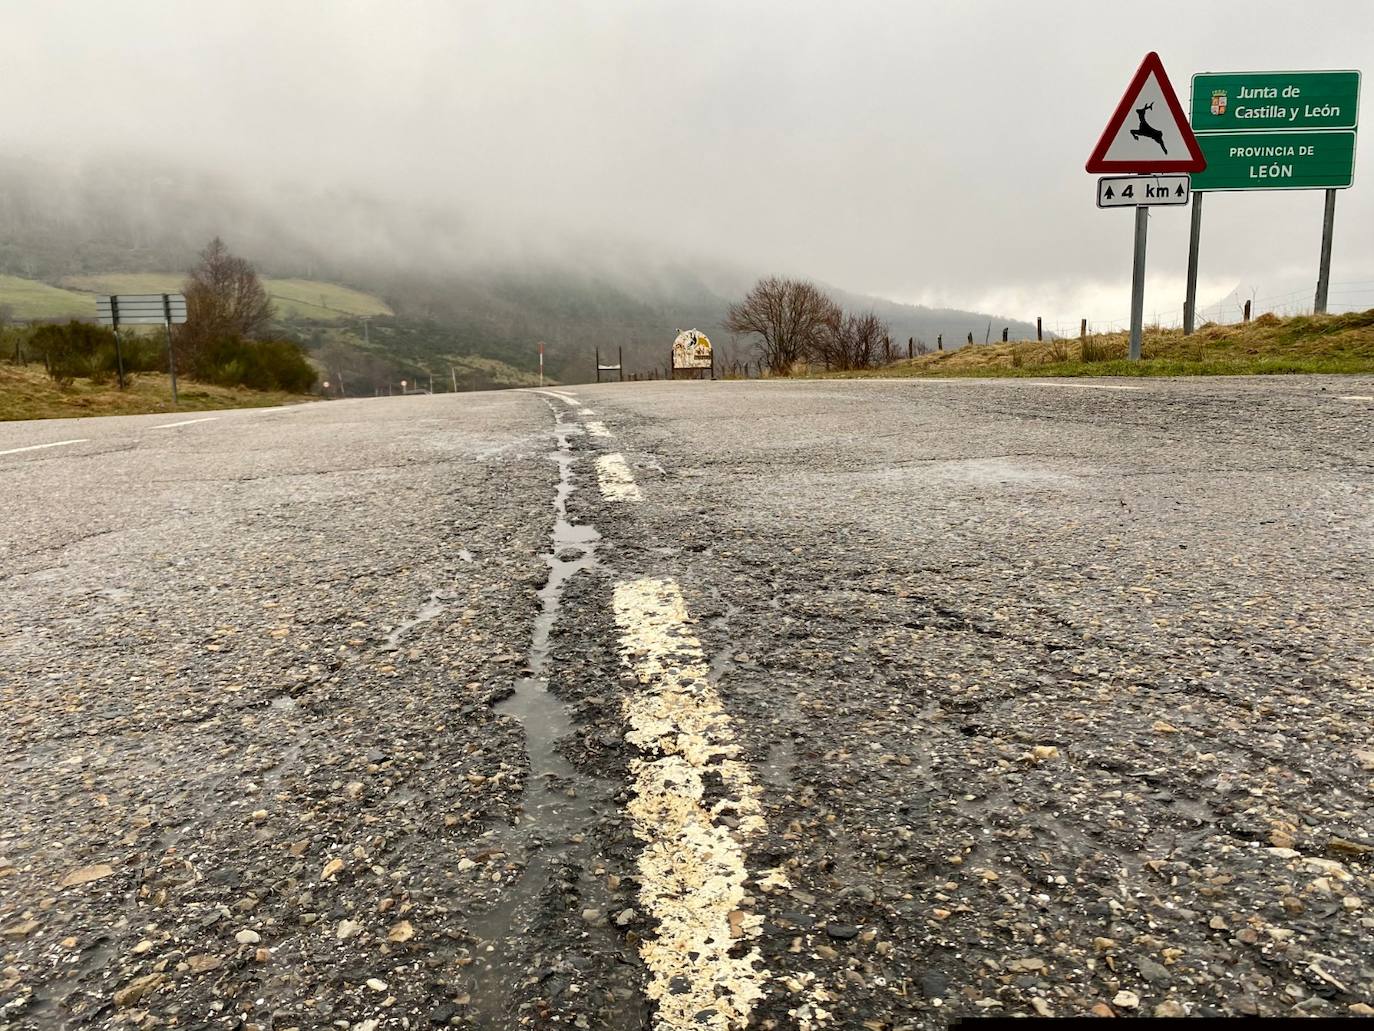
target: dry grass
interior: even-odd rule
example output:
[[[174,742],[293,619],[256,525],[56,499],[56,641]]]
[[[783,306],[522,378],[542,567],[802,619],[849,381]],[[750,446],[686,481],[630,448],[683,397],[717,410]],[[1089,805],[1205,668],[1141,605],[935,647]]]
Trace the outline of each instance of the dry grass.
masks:
[[[77,380],[69,387],[60,387],[49,378],[41,364],[16,365],[0,363],[0,421],[12,420],[205,411],[217,409],[272,406],[315,400],[312,396],[219,387],[183,380],[179,381],[180,406],[172,407],[170,379],[166,374],[141,373],[132,379],[130,387],[121,393],[114,384]]]
[[[1283,319],[1267,313],[1246,324],[1229,326],[1205,325],[1186,338],[1180,329],[1146,328],[1142,346],[1143,361],[1127,361],[1128,336],[1125,332],[1079,339],[966,346],[954,351],[926,355],[866,373],[834,375],[918,376],[1108,376],[1297,373],[1374,373],[1374,311],[1326,316],[1302,316]]]

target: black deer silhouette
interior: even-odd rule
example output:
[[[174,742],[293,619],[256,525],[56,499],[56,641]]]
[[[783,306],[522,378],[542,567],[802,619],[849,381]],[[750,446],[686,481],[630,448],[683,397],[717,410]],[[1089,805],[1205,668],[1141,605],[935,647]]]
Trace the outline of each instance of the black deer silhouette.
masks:
[[[1142,136],[1153,140],[1160,146],[1162,151],[1167,155],[1168,151],[1163,141],[1162,132],[1148,124],[1145,116],[1147,111],[1152,110],[1153,102],[1135,110],[1139,120],[1138,128],[1131,130],[1130,135],[1138,141]]]

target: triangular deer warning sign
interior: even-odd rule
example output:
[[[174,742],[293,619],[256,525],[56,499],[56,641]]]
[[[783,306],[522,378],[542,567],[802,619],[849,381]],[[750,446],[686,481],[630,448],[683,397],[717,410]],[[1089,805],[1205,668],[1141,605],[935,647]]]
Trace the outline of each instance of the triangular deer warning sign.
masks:
[[[1205,169],[1206,163],[1184,112],[1170,83],[1157,53],[1149,52],[1134,76],[1085,166],[1088,172],[1197,172]]]

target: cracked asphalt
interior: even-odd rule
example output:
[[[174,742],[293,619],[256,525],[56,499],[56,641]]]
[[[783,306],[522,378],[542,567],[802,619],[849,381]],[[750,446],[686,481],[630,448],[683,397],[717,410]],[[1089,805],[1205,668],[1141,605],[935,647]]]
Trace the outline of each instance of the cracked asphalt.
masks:
[[[1374,1015],[1374,408],[1368,379],[1288,378],[1119,382],[815,381],[626,384],[345,402],[235,413],[164,429],[158,416],[0,426],[0,706],[0,1028],[596,1027],[939,1028],[967,1015]],[[674,583],[762,820],[733,818],[729,783],[705,774],[695,786],[718,831],[741,850],[748,878],[726,919],[749,994],[721,980],[718,1005],[668,1019],[645,1004],[656,924],[632,793],[649,747],[625,723],[645,680],[630,675],[617,587]],[[550,601],[539,598],[571,523],[584,556]],[[566,721],[541,717],[514,689],[538,670]],[[619,453],[637,491],[598,492],[597,458]],[[553,618],[545,656],[531,653],[540,611]],[[538,765],[551,745],[564,759],[555,776]],[[560,482],[568,489],[563,529],[554,524]],[[560,463],[554,416],[566,423]]]

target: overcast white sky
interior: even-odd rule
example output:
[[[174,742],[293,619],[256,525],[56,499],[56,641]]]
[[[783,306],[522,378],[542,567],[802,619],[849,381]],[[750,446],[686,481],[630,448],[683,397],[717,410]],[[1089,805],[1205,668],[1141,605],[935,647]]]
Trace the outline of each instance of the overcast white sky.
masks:
[[[1128,309],[1132,213],[1097,211],[1084,160],[1145,51],[1157,49],[1184,103],[1195,70],[1357,68],[1374,54],[1374,4],[1370,0],[1106,3],[1100,2],[812,3],[801,0],[386,2],[367,0],[184,2],[8,0],[0,143],[10,152],[93,156],[148,132],[149,149],[265,182],[275,177],[453,204],[514,235],[572,232],[724,258],[901,299],[1072,322],[1124,320]],[[1212,303],[1239,285],[1246,295],[1310,304],[1320,238],[1321,192],[1211,195],[1204,218],[1201,304]],[[1338,199],[1333,301],[1374,302],[1374,182],[1368,182],[1372,128],[1361,140],[1355,185]],[[1168,209],[1151,219],[1147,315],[1180,309],[1187,242],[1187,209]]]

